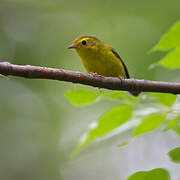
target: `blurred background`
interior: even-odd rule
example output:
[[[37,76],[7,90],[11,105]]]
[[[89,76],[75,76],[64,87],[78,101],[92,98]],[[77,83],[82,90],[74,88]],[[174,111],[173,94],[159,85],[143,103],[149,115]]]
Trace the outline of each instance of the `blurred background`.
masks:
[[[99,143],[92,143],[75,157],[70,159],[70,154],[77,145],[81,136],[87,129],[89,124],[98,119],[99,116],[113,106],[113,102],[105,101],[83,108],[78,108],[71,105],[64,97],[64,93],[73,87],[81,87],[75,84],[46,80],[31,80],[12,77],[7,78],[0,78],[0,179],[7,180],[29,180],[34,179],[43,180],[56,179],[67,180],[92,179],[97,180],[101,179],[108,180],[125,180],[128,176],[136,171],[162,167],[171,171],[172,180],[180,180],[179,172],[180,166],[169,161],[166,153],[175,146],[179,144],[179,140],[173,132],[162,133],[157,131],[134,139],[129,145],[123,148],[119,148],[118,145],[124,137],[128,136],[128,133],[120,136],[116,136]],[[71,44],[76,37],[84,35],[93,35],[112,45],[119,53],[128,67],[131,76],[135,78],[156,80],[173,81],[179,81],[180,72],[176,71],[171,71],[157,67],[149,70],[149,66],[162,58],[165,53],[148,53],[152,48],[169,28],[180,19],[180,0],[175,0],[171,1],[157,0],[146,1],[140,0],[93,0],[89,1],[85,0],[80,0],[76,1],[70,0],[0,0],[0,60],[18,64],[27,64],[60,68],[85,72],[79,57],[74,52],[67,49],[67,46]]]

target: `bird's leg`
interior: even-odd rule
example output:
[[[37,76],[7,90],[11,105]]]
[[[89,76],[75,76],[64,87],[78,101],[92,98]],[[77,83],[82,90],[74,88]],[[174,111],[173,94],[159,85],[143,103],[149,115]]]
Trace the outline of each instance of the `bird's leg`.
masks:
[[[119,75],[118,77],[121,81],[126,78],[124,78],[124,77]]]
[[[121,83],[122,86],[122,83],[125,78],[124,77],[119,75],[118,77]]]

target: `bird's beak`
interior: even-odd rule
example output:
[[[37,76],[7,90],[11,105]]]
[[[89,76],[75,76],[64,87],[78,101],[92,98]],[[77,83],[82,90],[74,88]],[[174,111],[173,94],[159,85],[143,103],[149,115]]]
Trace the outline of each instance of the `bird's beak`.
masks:
[[[68,45],[68,49],[71,49],[77,47],[73,44],[69,46]]]

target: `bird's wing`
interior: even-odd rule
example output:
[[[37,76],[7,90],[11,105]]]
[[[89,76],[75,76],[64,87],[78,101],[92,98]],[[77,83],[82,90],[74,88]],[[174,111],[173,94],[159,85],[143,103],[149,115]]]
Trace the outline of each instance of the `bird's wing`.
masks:
[[[114,55],[120,60],[124,68],[125,72],[127,78],[130,78],[130,76],[126,66],[119,54],[112,48],[111,50]]]

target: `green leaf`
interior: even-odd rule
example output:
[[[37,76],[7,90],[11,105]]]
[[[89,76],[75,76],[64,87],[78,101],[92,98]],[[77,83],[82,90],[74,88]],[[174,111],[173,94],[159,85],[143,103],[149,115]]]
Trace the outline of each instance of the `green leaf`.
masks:
[[[100,90],[101,95],[106,98],[115,99],[117,99],[122,98],[127,96],[127,93],[123,91],[119,91],[113,90],[114,91],[110,90]]]
[[[159,43],[152,49],[156,51],[157,50],[168,50],[173,48],[180,47],[180,21],[178,22],[173,26],[172,27],[160,40]]]
[[[168,121],[165,122],[167,122],[164,131],[166,131],[170,129],[174,130],[179,136],[180,134],[180,110],[179,112],[180,106],[180,97],[178,96],[177,95],[177,99],[171,108],[168,112]]]
[[[149,171],[140,171],[135,173],[126,179],[129,180],[170,180],[170,177],[169,173],[166,169],[160,168],[155,168],[157,169],[153,169]]]
[[[130,106],[118,106],[113,108],[107,112],[101,117],[100,116],[99,122],[96,128],[95,128],[91,130],[90,131],[87,137],[83,143],[87,144],[88,143],[96,139],[97,138],[101,137],[105,135],[126,122],[131,119],[133,111],[133,108]]]
[[[78,90],[73,89],[71,90],[66,92],[65,95],[65,96],[70,102],[71,103],[74,105],[78,106],[82,106],[87,105],[94,102],[98,98],[99,94],[91,90],[87,89],[76,89]]]
[[[145,118],[144,119],[139,126],[136,127],[135,132],[135,136],[146,133],[155,129],[162,124],[165,119],[166,116],[164,115],[156,114],[154,113]]]
[[[162,93],[150,93],[148,96],[152,98],[154,98],[160,103],[166,106],[172,106],[174,103],[177,97],[177,95],[168,94]]]
[[[136,97],[129,95],[127,92],[123,91],[118,91],[112,90],[114,91],[110,90],[101,90],[100,92],[103,98],[112,99],[117,99],[119,100],[120,98],[121,102],[127,102],[125,103],[130,102],[136,102],[140,100],[141,98],[141,96],[140,95]]]
[[[180,135],[180,125],[178,124],[172,129],[179,135]]]
[[[179,117],[176,119],[174,119],[174,123],[173,121],[171,125],[174,125],[174,127],[172,127],[172,131],[173,129],[179,136],[180,134],[180,126],[179,121],[180,121]]]
[[[166,131],[170,129],[174,129],[175,130],[178,126],[179,120],[180,122],[180,117],[177,117],[171,120],[170,121],[165,128],[164,131]]]
[[[180,60],[179,62],[180,56],[180,21],[179,21],[163,36],[159,42],[153,49],[155,51],[159,50],[168,51],[171,49],[173,49],[163,58],[157,63],[162,66],[167,68],[172,69],[180,68]]]
[[[180,147],[178,147],[168,152],[168,154],[171,160],[176,163],[180,163]]]
[[[164,58],[159,61],[159,65],[160,65],[167,68],[171,69],[175,69],[180,67],[180,48],[176,48],[175,50],[169,52]]]

